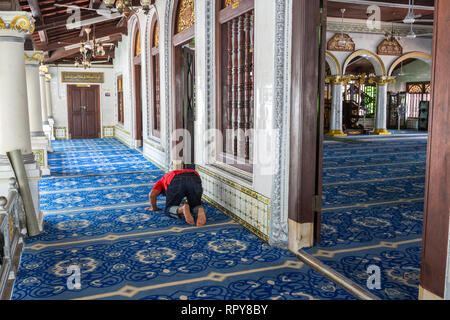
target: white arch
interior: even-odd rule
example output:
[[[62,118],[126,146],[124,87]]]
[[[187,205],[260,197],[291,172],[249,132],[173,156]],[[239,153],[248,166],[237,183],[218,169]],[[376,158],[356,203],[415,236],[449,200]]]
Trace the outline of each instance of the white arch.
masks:
[[[136,28],[140,28],[139,20],[136,14],[130,18],[128,23],[129,27],[128,30],[128,55],[129,77],[129,85],[130,91],[129,98],[130,96],[129,104],[131,108],[130,112],[131,116],[131,136],[134,148],[134,146],[137,137],[135,132],[136,120],[136,96],[134,70],[134,65],[133,61],[134,55],[134,47],[135,37]],[[141,32],[141,43],[143,38],[143,34]],[[141,48],[143,48],[142,43],[141,44]]]
[[[351,61],[357,57],[363,57],[370,61],[372,64],[375,70],[376,75],[379,76],[385,76],[387,75],[386,68],[383,62],[379,56],[372,52],[368,50],[358,50],[349,55],[346,60],[343,67],[342,74],[345,74],[347,68]]]
[[[144,41],[145,45],[143,52],[146,52],[141,57],[141,59],[145,59],[145,88],[143,88],[146,94],[146,98],[145,109],[143,105],[143,111],[145,111],[145,117],[143,114],[143,119],[145,119],[146,125],[143,132],[145,133],[145,138],[148,138],[152,136],[151,132],[152,130],[154,118],[151,114],[151,104],[153,100],[151,88],[153,87],[153,76],[151,76],[151,61],[152,55],[150,54],[152,47],[153,20],[155,18],[159,21],[158,13],[155,6],[152,6],[149,12],[146,17]]]
[[[405,54],[393,62],[389,70],[388,75],[388,76],[392,76],[393,73],[396,67],[401,63],[407,60],[412,58],[420,60],[424,62],[425,62],[431,66],[432,62],[432,56],[429,54],[421,52],[412,52]]]
[[[341,67],[339,62],[337,58],[329,51],[327,49],[325,58],[327,62],[330,67],[332,75],[341,75],[342,73]]]

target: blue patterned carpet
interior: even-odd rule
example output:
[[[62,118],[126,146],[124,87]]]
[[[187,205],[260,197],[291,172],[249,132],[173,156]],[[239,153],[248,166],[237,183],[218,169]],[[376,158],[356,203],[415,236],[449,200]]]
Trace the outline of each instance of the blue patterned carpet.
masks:
[[[413,300],[418,298],[418,291],[420,271],[425,180],[425,166],[427,146],[427,138],[424,134],[411,136],[399,135],[386,138],[374,138],[362,137],[326,142],[324,152],[324,162],[322,236],[322,245],[306,250],[311,254],[329,266],[362,286],[366,287],[368,276],[367,269],[371,264],[381,267],[381,290],[372,290],[373,294],[383,299]]]
[[[261,300],[278,299],[282,300],[323,299],[350,300],[354,297],[302,263],[289,251],[272,248],[212,206],[206,204],[208,224],[201,228],[192,227],[181,221],[169,219],[164,214],[145,212],[150,188],[164,173],[144,159],[139,152],[128,148],[115,139],[79,141],[53,141],[55,152],[48,155],[53,176],[40,180],[41,209],[44,213],[44,233],[36,237],[27,239],[14,287],[12,299],[156,299],[190,300],[209,299],[227,300],[256,299]],[[78,265],[81,269],[81,288],[69,290],[67,283],[70,275],[67,271],[70,265]],[[159,206],[164,207],[164,198],[160,198]]]

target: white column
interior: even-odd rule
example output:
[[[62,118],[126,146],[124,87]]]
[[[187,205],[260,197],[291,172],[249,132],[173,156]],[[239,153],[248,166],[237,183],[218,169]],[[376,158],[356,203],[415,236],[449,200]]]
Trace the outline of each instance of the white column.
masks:
[[[376,107],[375,131],[371,134],[378,135],[390,135],[391,133],[387,131],[387,94],[388,84],[386,79],[381,79],[377,81]]]
[[[54,133],[54,123],[52,107],[51,86],[51,80],[52,78],[50,74],[46,74],[45,77],[45,84],[46,102],[46,106],[48,118],[48,120],[50,128],[50,140],[55,140]]]
[[[51,88],[51,80],[52,78],[50,74],[46,74],[45,77],[45,84],[46,102],[46,106],[48,118],[53,118],[52,107]]]
[[[343,131],[342,125],[343,119],[342,120],[343,112],[343,92],[345,85],[341,80],[340,82],[338,78],[332,81],[332,98],[331,113],[330,126],[330,130],[327,135],[332,136],[347,136]]]
[[[28,109],[28,100],[25,68],[24,49],[24,38],[26,34],[31,34],[34,30],[31,14],[27,12],[9,11],[0,11],[1,24],[0,29],[0,96],[1,100],[0,107],[0,195],[8,195],[8,180],[15,175],[7,159],[7,152],[20,149],[23,155],[25,167],[37,217],[42,230],[42,216],[40,211],[38,183],[41,177],[40,169],[34,158],[32,151],[30,133],[30,125]]]
[[[45,66],[41,66],[40,69],[40,94],[41,100],[42,116],[43,126],[48,125],[47,103],[46,96],[45,77],[45,72],[49,69]]]
[[[51,139],[53,135],[52,131],[52,127],[50,125],[47,110],[47,101],[46,86],[46,82],[45,75],[46,77],[46,72],[48,72],[48,67],[44,65],[43,65],[39,68],[40,84],[40,90],[41,106],[43,126],[43,129],[49,141],[48,153],[49,152],[53,152],[53,149],[51,145]]]
[[[48,150],[49,142],[43,130],[41,101],[40,92],[39,63],[43,60],[43,52],[35,51],[25,51],[26,77],[28,100],[28,104],[30,124],[31,141],[32,149],[36,160],[41,168],[42,175],[50,175],[50,170],[48,166]]]

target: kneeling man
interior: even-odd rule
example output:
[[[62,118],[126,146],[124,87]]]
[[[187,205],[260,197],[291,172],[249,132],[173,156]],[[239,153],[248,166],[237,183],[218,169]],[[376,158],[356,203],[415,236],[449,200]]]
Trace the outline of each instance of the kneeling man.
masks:
[[[193,225],[195,224],[194,217],[197,217],[197,227],[203,226],[206,222],[206,216],[205,211],[202,205],[202,194],[203,192],[201,179],[198,173],[194,170],[175,170],[163,176],[154,186],[149,195],[149,198],[151,207],[145,209],[148,211],[160,211],[157,206],[157,197],[161,194],[166,195],[166,203],[165,214],[172,218],[179,219],[184,219],[188,224]],[[181,202],[186,196],[188,204],[181,205]]]

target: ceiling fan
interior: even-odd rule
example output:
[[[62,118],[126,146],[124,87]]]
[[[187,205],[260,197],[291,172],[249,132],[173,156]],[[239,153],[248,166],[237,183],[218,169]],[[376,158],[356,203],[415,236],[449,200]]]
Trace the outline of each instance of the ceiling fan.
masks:
[[[433,35],[433,33],[420,34],[416,34],[414,31],[413,26],[415,24],[411,23],[410,26],[411,26],[410,31],[405,37],[405,38],[413,40],[419,37],[432,37]]]
[[[415,4],[414,5],[414,0],[409,0],[409,5],[408,12],[404,19],[400,22],[402,22],[406,24],[413,24],[417,22],[432,23],[435,21],[432,19],[418,19],[424,17],[420,14],[415,14],[414,10]]]
[[[96,12],[99,15],[109,18],[115,13],[116,13],[119,11],[115,8],[106,8],[102,2],[102,5],[97,9],[80,7],[78,6],[73,5],[53,4],[57,7],[63,7],[75,10],[84,10]]]
[[[155,0],[140,0],[141,7],[133,6],[132,1],[128,0],[103,0],[99,8],[86,8],[73,5],[55,4],[55,6],[69,8],[75,10],[83,10],[92,11],[103,17],[90,19],[83,21],[77,21],[73,23],[68,23],[66,28],[70,29],[79,28],[83,26],[110,20],[113,20],[122,17],[117,26],[122,26],[133,14],[137,13],[138,9],[142,9],[145,14],[149,14],[150,6],[154,4]]]

